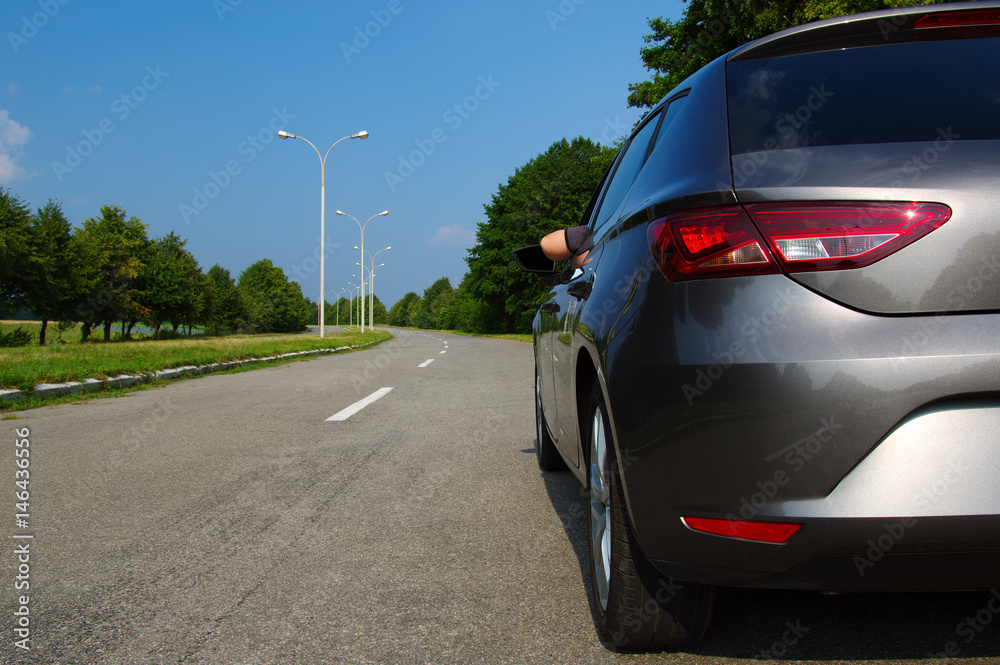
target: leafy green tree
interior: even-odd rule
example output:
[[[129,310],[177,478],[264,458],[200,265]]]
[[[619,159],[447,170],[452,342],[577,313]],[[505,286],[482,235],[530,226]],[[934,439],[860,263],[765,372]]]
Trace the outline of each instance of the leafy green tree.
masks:
[[[238,288],[243,297],[251,327],[258,332],[298,332],[304,329],[310,318],[309,308],[297,282],[289,282],[281,268],[274,266],[270,259],[263,259],[248,267],[241,275],[238,282]]]
[[[447,277],[442,277],[425,290],[421,302],[421,306],[416,319],[416,327],[430,329],[440,329],[438,319],[446,308],[451,299],[453,290],[450,281]],[[443,298],[442,302],[438,301]]]
[[[487,221],[478,225],[477,244],[469,250],[467,284],[469,295],[481,303],[477,319],[492,326],[488,332],[527,331],[542,296],[547,290],[546,284],[520,270],[513,261],[512,252],[519,247],[538,243],[541,237],[554,230],[577,225],[603,173],[614,158],[615,151],[579,136],[571,142],[561,139],[517,170],[485,206]]]
[[[469,273],[466,273],[449,304],[444,316],[442,327],[472,333],[484,333],[498,328],[496,322],[488,319],[489,312],[484,303],[471,293],[469,285]]]
[[[406,327],[412,325],[410,321],[410,311],[415,305],[418,314],[421,303],[421,297],[416,293],[411,291],[406,294],[390,308],[388,315],[388,323],[393,326]]]
[[[246,312],[238,289],[228,270],[216,264],[206,274],[207,284],[204,290],[206,297],[206,305],[202,314],[202,322],[212,327],[213,334],[218,335],[220,330],[229,331],[234,331],[240,328],[246,321]]]
[[[204,300],[202,293],[201,272],[196,259],[185,247],[186,241],[172,231],[167,236],[154,240],[145,269],[146,289],[144,301],[147,319],[152,326],[154,339],[159,339],[161,325],[168,320],[174,323],[174,329],[181,323],[193,320]]]
[[[27,295],[24,282],[28,268],[25,262],[30,253],[31,221],[30,209],[8,190],[0,188],[0,306],[22,304],[26,303]]]
[[[58,203],[50,201],[43,207],[31,219],[28,257],[26,257],[26,272],[23,276],[29,305],[42,322],[39,334],[39,345],[45,345],[47,325],[50,320],[62,321],[71,318],[72,305],[70,286],[73,265],[70,249],[72,226]]]
[[[385,306],[378,297],[377,295],[374,295],[371,304],[372,320],[377,324],[386,324],[388,321],[388,312]]]
[[[87,340],[94,324],[104,324],[104,341],[110,341],[111,324],[117,320],[137,320],[141,319],[143,297],[141,279],[149,242],[146,233],[146,224],[134,216],[127,218],[125,210],[116,206],[104,205],[101,209],[101,217],[86,220],[71,242],[71,250],[78,269],[75,281],[78,315],[83,321],[82,340]]]
[[[650,108],[685,79],[710,61],[746,43],[777,31],[811,21],[878,9],[929,4],[943,0],[690,0],[681,19],[674,21],[662,18],[649,19],[650,33],[643,37],[647,45],[640,50],[642,62],[652,73],[652,79],[629,85],[628,105],[633,107]]]

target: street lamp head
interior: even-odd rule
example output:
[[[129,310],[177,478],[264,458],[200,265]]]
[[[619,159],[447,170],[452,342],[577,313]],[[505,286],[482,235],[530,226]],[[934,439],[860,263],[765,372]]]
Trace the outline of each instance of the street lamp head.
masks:
[[[290,138],[292,139],[299,138],[295,135],[290,133],[283,130],[280,130],[277,134],[279,138],[284,139],[288,139]]]
[[[354,246],[355,251],[356,250],[357,250],[361,249],[357,246]]]
[[[353,135],[350,137],[353,138],[365,139],[368,138],[369,134],[367,131],[363,130]]]
[[[338,215],[343,215],[346,214],[341,211],[341,210],[337,210],[336,213]]]
[[[380,216],[385,216],[389,214],[390,213],[386,210],[378,214]]]

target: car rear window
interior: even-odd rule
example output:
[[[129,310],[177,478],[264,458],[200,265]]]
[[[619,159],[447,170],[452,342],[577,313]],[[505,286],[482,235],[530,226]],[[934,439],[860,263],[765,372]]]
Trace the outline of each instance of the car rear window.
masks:
[[[727,66],[731,150],[734,154],[800,147],[857,144],[933,141],[945,134],[953,140],[988,140],[1000,138],[1000,38],[907,43],[846,49],[765,59],[730,62]]]

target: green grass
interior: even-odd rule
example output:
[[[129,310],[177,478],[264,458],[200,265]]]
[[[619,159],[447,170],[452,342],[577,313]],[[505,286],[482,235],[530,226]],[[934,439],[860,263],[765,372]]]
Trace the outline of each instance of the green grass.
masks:
[[[30,391],[37,383],[56,383],[87,378],[102,379],[120,375],[154,371],[189,365],[199,365],[269,356],[298,351],[333,348],[389,339],[391,335],[383,330],[363,334],[345,333],[329,335],[322,339],[317,335],[247,335],[159,341],[150,340],[127,342],[81,344],[77,343],[37,345],[14,348],[0,348],[0,387]]]

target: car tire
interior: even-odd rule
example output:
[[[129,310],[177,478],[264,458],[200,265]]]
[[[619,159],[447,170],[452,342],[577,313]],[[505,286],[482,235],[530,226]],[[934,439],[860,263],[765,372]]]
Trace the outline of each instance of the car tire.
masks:
[[[537,462],[540,470],[545,471],[560,471],[568,468],[557,449],[548,429],[542,410],[540,384],[540,377],[536,369],[535,395],[536,425],[536,432],[535,449]]]
[[[716,594],[715,588],[707,585],[677,582],[661,573],[647,561],[634,537],[621,480],[621,472],[610,435],[610,425],[602,392],[596,383],[591,393],[587,419],[584,425],[589,446],[588,463],[588,536],[594,616],[601,637],[608,643],[622,650],[657,650],[691,644],[700,639],[708,628]]]

